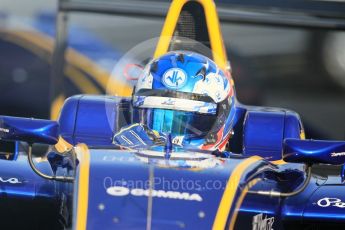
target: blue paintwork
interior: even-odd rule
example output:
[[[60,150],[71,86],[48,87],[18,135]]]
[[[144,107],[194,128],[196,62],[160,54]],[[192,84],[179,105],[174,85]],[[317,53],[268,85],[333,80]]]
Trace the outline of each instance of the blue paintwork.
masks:
[[[120,130],[120,128],[124,126],[130,122],[129,113],[129,106],[130,102],[127,98],[123,98],[106,96],[99,96],[77,95],[66,100],[66,103],[61,112],[59,120],[60,124],[61,135],[72,144],[83,143],[90,145],[112,146],[112,141],[114,134]]]
[[[54,198],[58,196],[55,190],[55,184],[53,181],[45,180],[34,173],[30,167],[27,161],[26,156],[20,155],[17,161],[11,161],[1,160],[1,178],[4,180],[11,178],[17,178],[19,183],[1,183],[1,194],[0,196],[4,196],[12,198],[24,198],[31,199],[37,197],[45,197]],[[37,164],[37,167],[44,172],[50,175],[52,172],[47,161],[46,162]]]
[[[157,229],[174,229],[183,227],[204,228],[211,228],[227,181],[235,167],[253,153],[247,152],[243,154],[225,154],[221,164],[207,169],[191,170],[187,168],[175,168],[163,167],[156,161],[143,161],[135,152],[111,149],[111,137],[125,124],[131,122],[128,115],[131,111],[130,99],[106,96],[94,96],[78,95],[67,100],[59,118],[60,134],[67,140],[74,144],[82,142],[88,144],[90,149],[89,205],[87,223],[88,229],[99,228],[136,228],[140,226],[146,226],[148,196],[114,196],[107,193],[107,188],[114,186],[139,186],[148,180],[150,169],[154,172],[155,178],[164,179],[168,183],[180,178],[196,182],[217,181],[221,184],[221,189],[192,188],[189,193],[198,193],[202,198],[202,202],[185,200],[167,199],[157,197],[153,198],[152,228]],[[274,217],[273,229],[278,229],[286,225],[299,223],[304,224],[313,223],[324,215],[325,208],[315,206],[314,203],[325,197],[332,197],[345,200],[340,190],[344,187],[340,184],[341,178],[337,177],[338,184],[325,184],[326,179],[313,177],[306,189],[299,195],[287,198],[272,198],[248,194],[240,207],[235,224],[236,229],[251,228],[254,216],[264,214],[264,218]],[[244,139],[243,146],[239,143],[246,151],[246,146],[253,146],[263,157],[267,157],[266,151],[259,151],[262,146],[256,137],[259,132],[271,138],[272,149],[277,152],[270,156],[277,156],[278,149],[282,150],[282,139],[286,137],[298,138],[302,126],[297,115],[287,110],[269,109],[263,109],[238,105],[236,114],[238,122],[245,120],[244,125]],[[266,178],[254,186],[251,190],[270,190],[286,192],[290,192],[299,187],[305,179],[304,165],[291,163],[275,166],[265,160],[261,160],[245,170],[240,179],[240,184],[235,194],[235,201],[241,196],[243,186],[252,178]],[[76,197],[78,189],[71,190],[71,185],[44,180],[35,175],[27,165],[24,157],[19,157],[17,161],[0,160],[0,166],[10,163],[20,169],[16,175],[11,167],[6,174],[2,169],[1,174],[7,177],[21,175],[17,178],[26,178],[26,175],[33,175],[38,186],[42,186],[49,189],[38,194],[30,190],[30,183],[25,186],[26,193],[18,187],[13,187],[11,194],[18,196],[28,193],[28,197],[46,196],[51,198],[65,196],[72,198],[72,191]],[[63,167],[69,167],[56,154],[52,153],[48,157],[49,161],[42,162],[39,167],[48,174],[55,172],[59,174],[66,172]],[[330,207],[333,211],[323,218],[330,222],[339,222],[340,208]],[[153,189],[157,190],[171,191],[158,182]],[[236,211],[234,202],[230,208],[229,221]],[[265,131],[263,124],[270,125],[276,134]],[[70,209],[73,221],[77,211]],[[130,181],[137,181],[138,185],[129,185]],[[187,192],[182,188],[172,190],[182,192]],[[241,135],[241,131],[235,134]]]
[[[259,151],[261,156],[268,160],[279,160],[282,158],[283,140],[286,138],[299,138],[301,130],[300,120],[297,114],[287,110],[270,108],[254,107],[250,107],[245,116],[243,136],[243,154],[247,156],[257,155]]]
[[[88,226],[92,227],[101,222],[108,223],[103,226],[130,228],[134,228],[145,224],[146,216],[147,198],[138,199],[106,197],[108,196],[100,184],[99,178],[104,178],[108,175],[114,179],[119,178],[126,180],[136,179],[142,181],[148,179],[148,171],[149,165],[138,161],[133,154],[124,151],[104,150],[95,150],[91,152],[91,172],[93,176],[89,178],[98,178],[95,182],[99,186],[91,186],[98,189],[91,193],[101,195],[90,197],[90,202],[94,205],[90,209]],[[301,195],[287,199],[271,198],[252,195],[248,195],[241,207],[236,226],[244,226],[250,228],[252,219],[257,214],[264,213],[269,217],[275,217],[275,222],[274,227],[278,229],[282,225],[298,222],[303,224],[303,212],[304,208],[313,192],[319,188],[320,179],[313,178],[307,188]],[[271,159],[281,159],[284,138],[299,138],[302,127],[300,120],[297,114],[286,110],[272,109],[262,109],[255,107],[248,107],[240,105],[237,109],[237,121],[241,121],[243,116],[246,116],[244,127],[249,127],[254,129],[251,133],[246,133],[247,129],[244,129],[244,135],[246,139],[244,143],[260,149],[260,145],[255,147],[255,144],[260,143],[255,137],[260,130],[267,131],[263,123],[247,118],[253,115],[260,115],[262,120],[266,122],[266,125],[274,126],[281,139],[270,133],[266,132],[267,140],[272,139],[271,144],[276,142],[276,158],[268,158]],[[305,174],[302,164],[288,164],[280,166],[275,170],[260,175],[270,179],[255,186],[253,189],[272,189],[278,191],[291,191],[299,186],[305,179]],[[154,212],[157,217],[153,223],[158,228],[175,228],[182,223],[195,226],[204,222],[191,218],[188,214],[192,209],[193,204],[188,204],[188,212],[183,212],[184,208],[180,209],[180,202],[172,202],[164,201],[168,202],[161,211]],[[84,117],[85,120],[92,120],[93,113],[97,113],[93,104],[98,100],[103,101],[106,99],[97,98],[93,97],[89,97],[82,102],[90,105],[88,112],[89,119]],[[164,174],[164,176],[170,175],[169,178],[187,178],[196,179],[190,175],[188,170],[178,171],[182,176],[177,175],[174,169],[171,173]],[[193,174],[201,176],[197,179],[206,180],[210,175],[218,175],[217,179],[222,177],[221,169],[218,173],[211,173],[209,169],[204,171]],[[120,100],[117,98],[106,97],[111,105],[116,105],[111,103]],[[84,138],[83,141],[89,141],[88,144],[93,145],[98,144],[93,140]],[[167,205],[174,211],[175,204],[178,208],[179,212],[166,210]],[[101,212],[98,207],[99,203],[107,207]],[[271,117],[277,117],[277,122],[269,122]],[[266,152],[258,151],[263,157],[267,157]],[[210,210],[215,201],[207,203]],[[154,171],[160,172],[161,168],[154,166]],[[226,164],[237,161],[231,158]],[[153,208],[159,210],[160,204]],[[82,138],[82,136],[75,135],[75,138]],[[86,127],[90,124],[85,123],[82,124]],[[110,211],[108,208],[108,203],[111,204]],[[101,215],[108,219],[99,218]],[[113,207],[121,207],[120,209],[112,208]],[[287,179],[281,181],[281,177]],[[93,216],[98,217],[94,221]],[[116,129],[112,129],[111,134]],[[100,113],[96,116],[101,117]],[[296,205],[301,203],[305,205]],[[245,183],[246,179],[241,182]],[[85,130],[92,131],[85,128]],[[143,204],[139,205],[141,201]]]
[[[345,197],[344,191],[345,187],[341,184],[334,184],[332,185],[326,185],[318,189],[310,198],[308,203],[305,208],[303,216],[304,221],[315,221],[332,223],[333,222],[344,223],[345,219],[345,216],[343,212]],[[326,198],[330,201],[329,205],[325,198]]]
[[[286,220],[283,212],[285,207],[282,203],[284,202],[284,199],[279,198],[275,197],[264,197],[252,194],[248,194],[244,200],[237,218],[236,225],[236,229],[252,229],[253,217],[260,214],[264,214],[267,218],[274,217],[274,222],[273,229],[282,229]],[[280,165],[279,167],[271,169],[266,169],[264,173],[260,175],[267,180],[262,181],[253,187],[251,190],[266,190],[283,191],[285,192],[294,190],[297,187],[303,182],[305,174],[303,172],[303,165],[297,164],[290,164],[289,166],[285,165]],[[287,178],[287,181],[282,181],[281,178]],[[304,207],[302,205],[298,207]]]
[[[276,160],[281,159],[281,155],[282,143],[284,132],[284,125],[285,111],[275,111],[271,112],[259,111],[249,111],[246,116],[244,126],[243,149],[243,153],[248,156],[255,155],[259,152],[263,154],[263,156],[270,160]]]
[[[317,182],[321,183],[321,185],[325,182],[321,179],[317,179],[313,177],[310,182],[308,186],[302,193],[297,196],[287,198],[283,200],[282,201],[281,212],[283,222],[287,223],[291,222],[297,224],[302,224],[303,222],[303,214],[305,207],[305,206],[309,201],[310,196],[315,192],[318,188]]]
[[[54,121],[46,120],[35,119],[14,117],[4,116],[0,116],[0,139],[10,141],[23,141],[31,143],[39,143],[50,144],[52,145],[57,143],[59,135],[59,128],[58,123]]]
[[[63,222],[68,220],[68,216],[63,214],[71,202],[72,188],[70,183],[66,184],[44,179],[34,173],[28,163],[26,154],[22,150],[15,161],[7,160],[0,160],[0,198],[1,204],[0,208],[2,227],[4,229],[53,229],[60,225],[59,221]],[[45,174],[52,175],[52,170],[47,160],[44,160],[40,162],[36,162],[36,167]]]
[[[268,218],[274,217],[273,229],[279,229],[296,224],[333,223],[345,223],[343,209],[339,207],[345,199],[343,179],[338,176],[329,178],[313,177],[305,190],[296,196],[285,198],[274,198],[248,194],[237,211],[234,206],[248,181],[254,178],[263,178],[250,190],[269,190],[290,192],[299,187],[305,180],[304,163],[291,163],[275,166],[266,160],[281,160],[283,149],[283,140],[287,138],[299,139],[303,127],[297,114],[288,110],[245,106],[235,101],[234,118],[234,134],[230,142],[230,150],[238,154],[225,153],[219,155],[227,157],[219,159],[222,163],[213,168],[193,170],[182,168],[161,167],[155,160],[141,161],[135,152],[113,149],[112,140],[113,136],[122,126],[138,121],[138,111],[132,109],[130,99],[116,97],[79,95],[68,99],[65,103],[58,122],[60,126],[59,134],[72,144],[86,143],[90,149],[89,205],[87,223],[88,229],[108,229],[119,228],[132,229],[145,228],[147,219],[148,196],[110,196],[106,189],[114,185],[129,186],[129,181],[146,182],[152,169],[155,177],[171,182],[177,179],[189,180],[195,182],[218,181],[221,187],[217,190],[210,190],[203,188],[195,188],[187,191],[201,194],[202,202],[153,197],[153,206],[152,225],[154,229],[175,229],[180,228],[211,229],[226,182],[238,165],[251,155],[259,155],[266,159],[259,161],[246,169],[240,180],[240,186],[236,188],[235,198],[228,215],[228,222],[238,212],[235,229],[251,229],[254,215],[263,214]],[[69,217],[75,221],[77,210],[72,208],[72,202],[76,202],[78,191],[72,184],[46,180],[36,175],[29,166],[23,152],[17,144],[16,154],[8,160],[0,158],[0,201],[10,202],[8,206],[0,205],[0,214],[8,212],[10,206],[24,202],[31,204],[25,213],[29,221],[23,224],[28,225],[38,216],[41,221],[62,221],[61,210],[65,212],[65,220]],[[57,123],[53,122],[7,118],[5,123],[17,128],[15,136],[2,133],[6,138],[35,142],[56,143],[57,137]],[[287,160],[297,162],[344,163],[343,155],[332,161],[326,153],[343,150],[343,145],[329,142],[298,142],[288,151],[296,153]],[[80,29],[73,27],[70,33],[70,46],[95,62],[105,58],[113,60],[117,53],[113,48]],[[55,152],[50,152],[47,159],[35,163],[37,167],[46,174],[65,175],[72,166]],[[48,14],[41,14],[40,19],[32,24],[37,29],[50,37],[54,36],[54,17]],[[329,207],[321,207],[316,203],[325,198],[335,198]],[[48,204],[48,208],[35,214],[30,210]],[[16,225],[14,221],[7,225],[0,225],[8,229]],[[13,184],[9,183],[11,178],[15,178],[22,183]],[[156,183],[155,190],[169,190]],[[110,72],[112,65],[106,65],[102,62],[103,67]],[[16,220],[17,215],[13,215],[9,220]],[[173,189],[185,193],[183,188]],[[72,223],[64,222],[67,227]],[[305,150],[312,150],[311,155]],[[54,218],[47,218],[53,213]],[[76,183],[80,180],[77,174]],[[48,229],[49,225],[41,228]]]
[[[320,163],[337,165],[341,165],[345,163],[345,141],[329,141],[311,140],[289,139],[285,139],[284,144],[284,152],[283,156],[285,161],[289,162],[302,163],[315,164]]]
[[[128,151],[108,150],[102,150],[92,150],[90,154],[92,163],[90,169],[90,193],[99,195],[89,197],[89,207],[87,228],[92,229],[102,226],[106,229],[120,228],[124,229],[133,228],[137,226],[145,226],[147,218],[147,208],[148,196],[112,196],[107,193],[108,187],[117,186],[128,187],[132,189],[137,188],[143,188],[147,189],[147,180],[149,180],[149,172],[151,166],[153,171],[155,180],[154,187],[155,190],[195,193],[199,194],[202,198],[202,202],[174,199],[167,199],[156,197],[153,198],[153,216],[152,229],[172,229],[183,228],[211,229],[219,203],[227,181],[232,171],[243,159],[231,159],[216,167],[208,169],[192,170],[161,167],[153,161],[149,164],[142,163],[135,154]],[[258,168],[263,167],[264,162],[258,162],[253,168],[249,168],[243,176],[241,181],[246,181],[248,177],[253,175]],[[215,181],[218,183],[219,189],[207,189],[206,184]],[[174,183],[181,179],[188,181],[184,186],[174,188]],[[187,190],[187,184],[196,181],[200,182]],[[199,218],[199,212],[205,213],[205,217]],[[104,209],[99,209],[100,205],[104,205]],[[237,195],[238,196],[240,192],[240,187]],[[231,215],[234,210],[231,210]]]
[[[301,131],[304,130],[303,127],[301,120],[298,114],[294,112],[287,110],[286,109],[285,116],[284,137],[284,139],[289,138],[294,138],[299,139],[301,136]]]

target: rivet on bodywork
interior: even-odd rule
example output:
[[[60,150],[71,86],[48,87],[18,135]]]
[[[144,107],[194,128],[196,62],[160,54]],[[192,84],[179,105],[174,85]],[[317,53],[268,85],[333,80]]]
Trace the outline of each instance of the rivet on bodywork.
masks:
[[[102,203],[101,202],[98,206],[98,208],[101,212],[102,211],[105,209],[105,205]]]
[[[205,212],[201,211],[200,210],[198,214],[199,218],[204,218],[205,216]]]

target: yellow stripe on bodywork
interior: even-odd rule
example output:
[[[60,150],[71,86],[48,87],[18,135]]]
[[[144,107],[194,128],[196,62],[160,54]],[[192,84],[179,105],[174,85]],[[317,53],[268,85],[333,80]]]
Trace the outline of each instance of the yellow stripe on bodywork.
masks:
[[[227,69],[227,57],[222,36],[219,20],[215,4],[212,0],[197,0],[203,7],[205,14],[207,27],[210,40],[213,57],[213,59],[217,65],[223,69]],[[161,35],[159,40],[154,54],[154,59],[168,52],[170,42],[176,27],[181,11],[183,7],[189,0],[174,0],[171,5],[168,12],[162,31]]]
[[[54,146],[57,151],[62,154],[67,153],[72,150],[73,146],[73,145],[68,142],[62,137],[60,136],[57,144],[54,145],[56,146]]]
[[[300,131],[300,139],[305,140],[306,139],[305,132],[303,129]]]
[[[227,69],[227,57],[222,36],[220,24],[218,15],[215,4],[213,0],[198,0],[202,5],[204,9],[205,13],[206,21],[212,50],[213,58],[216,64],[223,69]]]
[[[78,144],[75,149],[78,157],[79,163],[79,175],[77,183],[78,183],[77,201],[76,212],[76,217],[74,225],[76,230],[85,230],[87,225],[88,202],[89,186],[89,180],[90,154],[88,148],[85,144]]]
[[[57,96],[54,100],[51,105],[50,116],[52,120],[57,120],[60,113],[60,111],[63,105],[65,100],[65,96],[61,94]]]
[[[277,165],[283,165],[288,163],[286,162],[285,161],[281,159],[282,160],[270,161],[270,163]]]
[[[229,230],[233,230],[236,222],[239,210],[247,193],[251,187],[252,187],[258,182],[262,179],[258,178],[249,182],[244,189],[241,194],[236,203],[233,216],[230,218],[229,229]]]
[[[177,24],[180,13],[187,0],[176,0],[171,3],[171,4],[168,12],[166,18],[156,49],[154,54],[154,58],[156,58],[164,54],[168,51],[169,45],[175,29]]]
[[[262,159],[262,158],[257,156],[253,156],[245,160],[238,164],[232,172],[230,177],[228,181],[219,206],[217,212],[215,220],[212,229],[215,230],[224,229],[230,212],[231,207],[232,207],[236,192],[238,189],[240,181],[241,178],[246,169],[247,169],[252,165]]]

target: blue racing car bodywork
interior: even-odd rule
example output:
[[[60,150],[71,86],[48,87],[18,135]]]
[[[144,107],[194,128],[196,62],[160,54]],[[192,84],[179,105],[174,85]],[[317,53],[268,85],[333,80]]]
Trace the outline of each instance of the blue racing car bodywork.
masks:
[[[5,229],[146,229],[247,229],[259,230],[266,229],[310,229],[345,228],[345,218],[344,167],[338,176],[322,176],[312,173],[311,167],[316,164],[344,165],[345,161],[345,142],[305,140],[303,126],[298,114],[287,109],[247,106],[234,99],[234,124],[230,139],[224,152],[195,150],[181,147],[170,147],[174,144],[169,138],[160,148],[130,149],[114,144],[115,136],[126,126],[138,123],[140,115],[138,109],[132,106],[132,98],[117,96],[99,96],[82,94],[70,97],[65,102],[56,121],[0,116],[0,214],[1,226]],[[214,53],[214,60],[222,69],[228,69],[228,64],[213,1],[199,0],[195,1],[173,1],[162,36],[172,36],[174,30],[168,22],[177,21],[181,10],[186,5],[187,11],[204,8],[209,25],[210,47]],[[163,39],[158,42],[155,57],[168,52],[169,43]],[[114,84],[114,89],[121,89],[120,84]],[[75,54],[71,57],[81,57]]]
[[[245,120],[234,132],[235,143],[230,143],[234,149],[243,149],[243,153],[212,154],[187,151],[173,152],[169,160],[164,159],[164,153],[156,151],[135,151],[117,149],[112,142],[113,135],[124,125],[130,122],[128,114],[132,110],[129,98],[79,95],[68,99],[65,103],[58,122],[6,117],[1,117],[1,139],[6,140],[14,140],[48,144],[57,143],[54,148],[49,149],[47,157],[34,158],[34,168],[46,175],[60,176],[60,180],[52,178],[44,179],[32,170],[20,147],[16,150],[19,154],[16,160],[12,160],[12,154],[4,153],[1,162],[1,201],[7,205],[1,205],[1,213],[7,216],[8,226],[19,227],[28,223],[13,221],[19,216],[14,213],[26,210],[25,218],[29,216],[35,228],[46,228],[48,224],[57,228],[72,225],[77,229],[111,229],[115,228],[130,229],[134,228],[167,229],[187,228],[218,229],[226,228],[235,229],[286,229],[300,227],[344,225],[343,209],[345,205],[344,187],[340,176],[324,178],[310,173],[306,168],[313,163],[343,164],[344,142],[325,142],[300,140],[302,129],[298,115],[288,110],[237,105],[237,120]],[[70,152],[75,152],[78,158],[76,166],[69,158]],[[76,169],[74,183],[70,183],[66,178],[74,174]],[[19,210],[12,208],[24,204],[28,205]],[[55,131],[58,123],[60,132]]]

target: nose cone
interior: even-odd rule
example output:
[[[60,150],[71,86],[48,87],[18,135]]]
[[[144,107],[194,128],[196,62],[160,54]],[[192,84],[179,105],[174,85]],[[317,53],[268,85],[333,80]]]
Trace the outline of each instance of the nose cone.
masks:
[[[169,229],[192,228],[209,229],[213,227],[215,222],[225,225],[229,215],[218,215],[220,205],[224,206],[224,200],[231,200],[229,204],[225,203],[225,208],[231,216],[240,191],[235,184],[239,184],[241,179],[254,170],[252,165],[260,160],[256,159],[246,163],[246,167],[237,167],[243,160],[222,160],[220,164],[209,167],[198,167],[188,168],[159,164],[156,156],[152,155],[144,160],[135,153],[117,150],[90,150],[90,168],[88,196],[87,223],[87,228],[96,228],[109,229],[120,228],[124,229],[148,227],[159,229]],[[174,155],[169,160],[162,158],[163,161],[173,161]],[[231,178],[231,185],[229,188],[229,178]],[[233,174],[237,175],[234,180]]]

